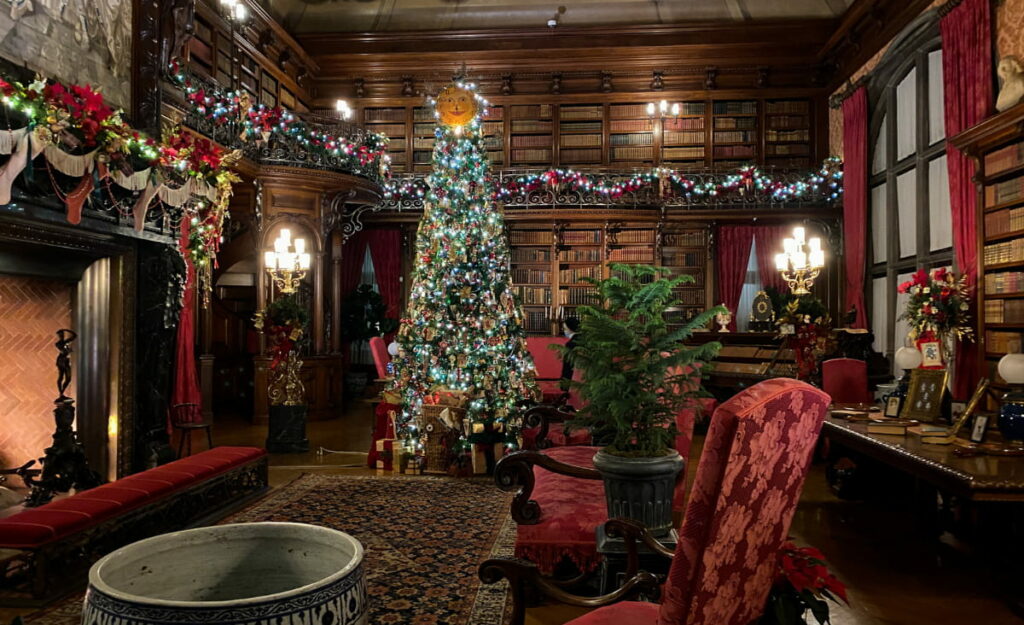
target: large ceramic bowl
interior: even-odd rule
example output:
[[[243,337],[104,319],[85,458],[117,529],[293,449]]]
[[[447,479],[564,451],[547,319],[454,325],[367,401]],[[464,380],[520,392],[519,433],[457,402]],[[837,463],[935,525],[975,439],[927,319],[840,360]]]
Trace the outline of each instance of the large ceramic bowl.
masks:
[[[367,604],[362,545],[350,535],[330,529],[298,523],[249,523],[194,529],[167,534],[136,542],[105,556],[91,568],[82,621],[83,625],[110,623],[122,625],[228,624],[275,625],[282,623],[309,623],[336,625],[367,625]]]

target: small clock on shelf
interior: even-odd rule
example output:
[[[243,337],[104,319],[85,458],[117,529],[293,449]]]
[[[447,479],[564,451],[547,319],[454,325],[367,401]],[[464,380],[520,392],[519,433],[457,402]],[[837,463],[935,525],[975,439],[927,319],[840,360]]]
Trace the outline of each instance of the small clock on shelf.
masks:
[[[760,290],[756,295],[753,301],[750,316],[749,330],[755,332],[768,332],[773,331],[775,322],[775,312],[770,298],[764,290]]]

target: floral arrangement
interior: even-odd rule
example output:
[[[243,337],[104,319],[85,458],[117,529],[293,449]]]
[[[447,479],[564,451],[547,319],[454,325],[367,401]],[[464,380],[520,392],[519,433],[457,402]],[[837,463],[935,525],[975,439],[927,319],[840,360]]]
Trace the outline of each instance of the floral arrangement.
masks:
[[[758,621],[759,625],[806,625],[805,615],[809,611],[820,625],[829,624],[829,600],[835,602],[842,601],[848,603],[845,586],[828,570],[823,554],[817,549],[809,547],[797,547],[793,542],[785,542],[778,552],[777,574],[762,618]]]
[[[50,176],[56,193],[68,204],[68,220],[77,224],[82,204],[95,187],[94,178],[105,187],[116,208],[135,217],[136,228],[141,229],[150,203],[158,196],[163,203],[182,208],[191,226],[186,250],[195,267],[205,297],[232,191],[231,184],[239,179],[228,169],[241,156],[180,128],[168,129],[160,139],[149,137],[131,127],[123,120],[122,112],[108,105],[100,92],[87,85],[68,85],[55,81],[38,78],[28,84],[0,79],[0,91],[7,115],[24,119],[25,127],[16,131],[0,132],[0,154],[11,155],[2,170],[6,175],[0,188],[0,204],[9,202],[11,182],[37,152],[30,145],[42,146],[49,167],[81,181],[75,191],[65,193]],[[111,188],[112,183],[134,193],[126,199],[117,200]],[[89,175],[95,167],[97,176]]]
[[[266,333],[270,339],[272,360],[269,369],[274,370],[282,363],[286,361],[288,355],[303,338],[304,332],[309,322],[309,313],[299,302],[294,294],[281,296],[268,305],[265,310],[257,313],[254,319],[254,326],[258,331]]]
[[[836,200],[842,193],[842,161],[834,156],[824,161],[819,170],[798,181],[788,182],[777,180],[753,166],[742,167],[736,173],[723,176],[719,179],[699,181],[679,172],[663,168],[656,168],[646,172],[633,174],[629,179],[612,179],[599,174],[582,173],[569,169],[553,169],[540,173],[530,173],[496,182],[492,199],[505,202],[545,186],[577,192],[595,193],[613,199],[621,198],[625,193],[638,191],[650,187],[657,188],[659,194],[668,190],[684,197],[719,196],[734,193],[741,194],[754,191],[767,192],[776,201],[798,200],[809,194],[825,190],[829,201]],[[401,201],[421,200],[427,193],[427,183],[421,179],[389,184],[385,190],[385,199]]]
[[[797,368],[797,378],[803,380],[813,379],[818,372],[820,359],[829,352],[832,322],[826,307],[817,297],[810,295],[798,297],[788,294],[772,299],[780,305],[776,323],[781,334],[792,337],[790,343],[793,349]]]
[[[195,114],[220,125],[235,123],[241,126],[240,136],[243,140],[264,141],[275,135],[297,142],[306,149],[337,159],[345,160],[357,172],[364,167],[369,175],[375,173],[383,180],[390,178],[390,158],[387,154],[387,137],[376,133],[367,133],[365,142],[358,142],[320,130],[310,126],[293,113],[280,107],[268,107],[262,104],[253,104],[245,91],[225,91],[197,86],[181,69],[176,61],[170,67],[170,80],[183,91]],[[376,173],[370,166],[377,162]]]
[[[959,340],[973,340],[973,331],[970,324],[969,307],[969,290],[964,276],[958,277],[944,268],[936,269],[930,274],[923,268],[915,272],[910,280],[899,285],[897,292],[910,295],[906,309],[899,319],[909,321],[911,339],[933,334],[942,337],[954,337]]]

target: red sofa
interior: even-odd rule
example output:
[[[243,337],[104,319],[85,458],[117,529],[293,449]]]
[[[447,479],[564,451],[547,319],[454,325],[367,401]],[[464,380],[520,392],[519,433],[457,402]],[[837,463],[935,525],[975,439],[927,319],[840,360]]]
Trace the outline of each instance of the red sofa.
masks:
[[[199,524],[206,520],[222,516],[229,508],[267,489],[267,453],[263,449],[247,447],[218,447],[145,471],[0,519],[0,549],[16,550],[21,553],[7,563],[8,576],[0,576],[0,594],[5,604],[18,605],[43,603],[78,588],[84,581],[84,572],[93,561],[116,548],[150,536]]]

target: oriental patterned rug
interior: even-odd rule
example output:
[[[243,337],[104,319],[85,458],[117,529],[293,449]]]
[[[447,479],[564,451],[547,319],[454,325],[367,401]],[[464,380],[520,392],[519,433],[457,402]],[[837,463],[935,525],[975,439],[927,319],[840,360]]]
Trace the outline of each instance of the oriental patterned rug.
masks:
[[[477,579],[477,565],[489,557],[512,556],[516,528],[509,515],[510,497],[496,488],[491,480],[420,477],[381,477],[308,474],[275,491],[251,507],[225,519],[222,523],[273,521],[300,522],[329,527],[349,533],[361,541],[365,549],[370,604],[369,623],[376,625],[502,625],[507,610],[508,595],[506,582],[487,587]],[[81,594],[24,619],[27,625],[80,625]]]

